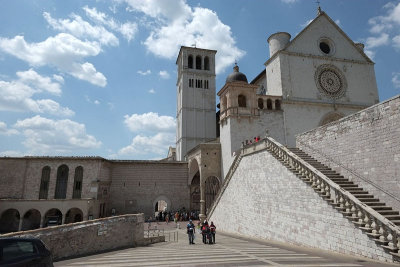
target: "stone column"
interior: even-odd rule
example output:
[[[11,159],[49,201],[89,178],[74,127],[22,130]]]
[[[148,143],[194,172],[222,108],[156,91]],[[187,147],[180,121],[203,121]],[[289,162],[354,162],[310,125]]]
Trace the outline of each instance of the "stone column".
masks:
[[[205,203],[206,205],[205,196],[205,183],[201,180],[203,180],[200,176],[200,211],[199,218],[202,223],[206,218],[206,208]]]
[[[44,219],[45,219],[41,213],[40,224],[40,228],[43,228]]]
[[[21,231],[22,229],[23,218],[20,218],[19,221],[18,231]]]
[[[63,215],[62,213],[62,225],[64,225],[65,224],[66,214],[65,212]]]

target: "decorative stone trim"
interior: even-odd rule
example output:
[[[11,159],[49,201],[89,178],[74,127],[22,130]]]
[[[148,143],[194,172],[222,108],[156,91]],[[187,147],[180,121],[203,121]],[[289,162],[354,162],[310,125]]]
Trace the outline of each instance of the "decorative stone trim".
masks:
[[[329,64],[323,64],[318,67],[315,73],[314,78],[317,87],[320,92],[326,96],[332,99],[336,99],[340,98],[345,94],[347,87],[347,83],[344,75],[338,68],[333,65]]]

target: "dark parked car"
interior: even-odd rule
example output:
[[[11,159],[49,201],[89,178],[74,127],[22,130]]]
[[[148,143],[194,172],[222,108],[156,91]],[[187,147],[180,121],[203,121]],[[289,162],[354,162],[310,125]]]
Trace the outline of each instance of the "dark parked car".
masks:
[[[40,239],[32,238],[0,238],[0,266],[5,267],[53,267],[52,257],[51,253]]]

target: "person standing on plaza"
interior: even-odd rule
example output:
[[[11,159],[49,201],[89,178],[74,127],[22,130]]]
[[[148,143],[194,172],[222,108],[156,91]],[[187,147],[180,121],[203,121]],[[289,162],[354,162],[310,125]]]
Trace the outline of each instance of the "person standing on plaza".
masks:
[[[203,242],[205,244],[207,244],[207,239],[209,231],[209,226],[207,220],[204,220],[203,224],[201,230],[202,228],[202,232]]]
[[[215,244],[215,237],[216,231],[216,227],[213,222],[211,222],[210,227],[211,237],[210,242],[213,244]]]
[[[195,244],[194,241],[194,236],[195,226],[192,221],[191,219],[187,225],[187,232],[189,240],[189,244]]]

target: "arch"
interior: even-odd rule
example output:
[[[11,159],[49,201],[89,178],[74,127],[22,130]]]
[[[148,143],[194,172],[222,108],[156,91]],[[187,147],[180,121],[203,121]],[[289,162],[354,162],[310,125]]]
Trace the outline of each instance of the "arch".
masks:
[[[267,110],[272,110],[272,100],[271,99],[267,99]]]
[[[206,214],[209,209],[214,201],[214,200],[220,189],[220,183],[218,178],[214,176],[209,176],[205,181],[205,194]]]
[[[27,211],[23,217],[22,225],[21,230],[23,231],[36,229],[40,228],[41,213],[37,210],[35,209],[31,209]]]
[[[188,68],[192,69],[193,67],[193,57],[194,56],[190,55],[188,57]]]
[[[204,59],[204,69],[206,70],[210,70],[210,67],[209,58],[207,55]]]
[[[7,209],[1,214],[0,221],[0,234],[3,233],[16,232],[19,230],[20,214],[18,210],[14,209]]]
[[[202,68],[202,60],[201,56],[196,56],[196,69],[197,69],[201,70]]]
[[[164,195],[162,195],[158,196],[153,202],[152,208],[156,207],[156,204],[162,201],[166,202],[166,210],[171,210],[172,207],[170,199]]]
[[[241,95],[238,96],[238,106],[241,107],[246,107],[246,98],[245,96],[241,94]]]
[[[66,197],[67,187],[68,179],[69,169],[67,165],[64,164],[60,166],[59,167],[57,171],[57,176],[55,192],[55,199],[65,199]]]
[[[281,101],[278,99],[276,99],[275,102],[275,109],[277,110],[281,110]]]
[[[190,210],[193,211],[200,211],[200,201],[201,197],[200,190],[200,173],[198,170],[193,177],[193,178],[190,185]]]
[[[75,199],[80,199],[81,197],[82,188],[83,172],[83,168],[82,166],[78,166],[75,170],[74,181],[73,190],[73,194],[72,198]]]
[[[335,121],[340,119],[344,117],[345,116],[341,113],[337,112],[330,112],[326,114],[325,114],[321,120],[319,124],[319,126],[321,126]]]
[[[258,107],[259,109],[263,109],[264,107],[263,99],[262,98],[258,98]]]
[[[50,175],[51,170],[49,166],[45,166],[44,168],[43,166],[41,180],[40,186],[39,199],[47,199],[48,197],[48,191],[49,187]]]
[[[53,226],[62,224],[62,213],[59,209],[53,208],[46,212],[44,218],[43,227]]]
[[[72,208],[68,210],[65,217],[65,224],[71,223],[80,222],[83,220],[83,212],[78,208]]]

